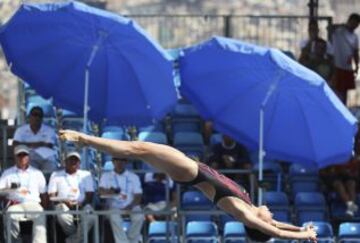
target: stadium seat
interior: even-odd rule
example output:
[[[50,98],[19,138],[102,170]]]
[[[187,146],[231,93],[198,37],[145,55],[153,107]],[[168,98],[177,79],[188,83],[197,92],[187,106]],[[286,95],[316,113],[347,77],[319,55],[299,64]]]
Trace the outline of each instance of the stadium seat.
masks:
[[[271,209],[282,209],[289,210],[289,201],[287,195],[283,192],[271,191],[267,191],[264,195],[264,200],[266,205]]]
[[[209,210],[213,208],[214,206],[211,201],[204,196],[201,192],[197,191],[187,191],[182,194],[181,203],[180,205],[182,210],[192,210],[190,211],[197,210]],[[185,223],[192,221],[209,221],[213,218],[210,214],[198,213],[194,212],[188,213],[185,212],[184,218],[183,218]]]
[[[183,120],[181,121],[199,120],[200,118],[200,117],[197,111],[194,106],[190,104],[186,104],[178,103],[175,107],[171,114],[172,121],[178,121]]]
[[[201,125],[200,121],[183,121],[179,122],[172,122],[171,127],[172,133],[173,135],[179,132],[194,132],[201,133]]]
[[[305,192],[320,192],[319,183],[317,180],[308,180],[310,181],[304,180],[305,181],[299,180],[294,181],[290,182],[291,189],[293,197],[293,198],[298,194],[296,193]]]
[[[270,208],[270,210],[273,214],[273,218],[276,220],[283,222],[286,222],[291,223],[290,212],[290,208],[288,209],[274,209]]]
[[[161,132],[145,131],[143,131],[139,133],[138,138],[141,141],[145,141],[157,143],[162,144],[168,144],[168,142],[167,138],[165,134]]]
[[[289,213],[291,209],[289,205],[289,201],[287,195],[283,192],[279,192],[269,191],[264,194],[264,199],[265,203],[273,214],[274,219],[285,222],[291,222],[290,217],[290,213]]]
[[[224,227],[227,222],[229,222],[238,221],[235,218],[227,214],[220,214],[218,220],[218,226],[220,231],[223,231]]]
[[[227,222],[224,227],[223,236],[223,242],[226,243],[245,243],[246,241],[246,234],[245,229],[243,223],[242,223],[234,221],[232,222]]]
[[[308,166],[301,164],[297,163],[293,163],[289,168],[289,179],[292,181],[298,180],[302,181],[307,180],[317,180],[318,178],[318,168],[315,166]]]
[[[210,209],[214,207],[212,203],[209,199],[204,196],[204,194],[198,191],[187,191],[182,194],[181,204],[181,208],[185,210],[195,210],[199,209],[200,210],[206,210]]]
[[[339,243],[350,243],[350,242],[354,243],[356,242],[360,242],[360,223],[344,222],[345,223],[341,223],[339,227],[338,240]]]
[[[295,207],[298,209],[324,209],[326,208],[326,204],[325,199],[322,193],[314,192],[300,192],[299,194],[298,192],[295,198]]]
[[[161,121],[160,123],[157,123],[153,125],[148,126],[140,127],[137,129],[139,133],[144,131],[153,132],[161,132],[165,133],[166,128],[165,130],[164,125]]]
[[[178,241],[177,232],[177,223],[172,221],[154,221],[149,224],[148,231],[148,243],[161,243],[172,242],[176,242]]]
[[[282,189],[282,178],[283,174],[282,169],[279,163],[272,161],[264,161],[263,166],[263,181],[266,182],[266,189],[272,191],[281,191]],[[254,168],[255,172],[259,170],[259,163],[255,163]]]
[[[123,132],[118,132],[108,131],[101,134],[102,139],[103,138],[113,139],[116,140],[128,140],[126,141],[130,140],[130,138],[128,134]]]
[[[301,192],[296,195],[295,200],[295,211],[297,218],[297,220],[298,224],[302,224],[309,221],[327,221],[328,214],[327,213],[327,206],[325,200],[325,199],[322,193],[314,192]]]
[[[197,242],[206,243],[218,243],[218,230],[216,224],[212,222],[208,221],[193,221],[188,223],[187,223],[186,227],[185,240],[186,243],[193,243]]]
[[[334,241],[334,236],[332,227],[330,223],[322,221],[310,221],[312,222],[304,223],[303,226],[307,226],[309,224],[313,224],[315,229],[317,233],[317,242],[320,243],[333,243]],[[302,243],[305,243],[309,241],[307,241],[302,241]]]
[[[194,132],[179,132],[175,134],[173,143],[174,147],[175,147],[186,154],[191,155],[197,156],[199,159],[203,158],[204,152],[205,147],[202,135],[200,133]]]
[[[119,126],[105,125],[107,126],[103,126],[101,129],[102,133],[109,132],[114,132],[125,133],[125,129],[123,127]]]
[[[323,210],[299,210],[301,211],[297,211],[297,224],[300,225],[301,225],[307,222],[314,221],[327,221],[327,219],[326,212]]]

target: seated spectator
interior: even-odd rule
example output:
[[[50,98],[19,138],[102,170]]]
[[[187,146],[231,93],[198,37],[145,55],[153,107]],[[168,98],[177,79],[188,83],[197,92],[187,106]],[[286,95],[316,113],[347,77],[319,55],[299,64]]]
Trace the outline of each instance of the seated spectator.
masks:
[[[319,36],[319,28],[318,23],[316,19],[312,19],[309,21],[308,28],[308,32],[309,38],[305,40],[303,40],[300,44],[301,51],[299,59],[299,62],[303,64],[314,58],[318,50],[317,49],[316,42],[325,43],[324,52],[323,54],[330,59],[330,62],[332,62],[333,50],[330,43],[325,40]]]
[[[324,78],[329,84],[332,79],[333,72],[334,68],[333,65],[332,60],[328,54],[326,52],[326,48],[327,42],[321,39],[318,39],[314,41],[314,50],[315,48],[313,55],[308,55],[302,59],[302,64],[305,66],[314,71]]]
[[[320,171],[320,174],[325,181],[326,184],[331,184],[332,188],[339,194],[340,198],[344,203],[347,207],[346,214],[351,217],[358,211],[358,205],[356,205],[356,196],[357,178],[359,174],[359,162],[358,158],[353,158],[346,164],[330,166]]]
[[[228,136],[227,135],[223,135],[221,143],[214,145],[211,151],[211,154],[209,158],[209,165],[216,169],[251,169],[251,161],[247,149],[242,145],[238,143]],[[239,176],[238,174],[227,174],[231,178],[237,180]]]
[[[45,173],[52,172],[57,168],[57,153],[54,147],[56,143],[57,136],[54,130],[50,127],[43,124],[43,111],[41,107],[36,106],[31,109],[29,119],[29,124],[26,124],[16,129],[14,137],[14,146],[22,144],[28,146],[30,149],[30,157],[31,165]]]
[[[71,210],[91,210],[93,209],[91,205],[93,200],[94,190],[94,185],[92,175],[87,171],[79,169],[81,157],[79,153],[74,151],[67,153],[65,161],[65,169],[58,171],[52,173],[48,187],[48,192],[51,201],[54,201],[56,210],[58,211],[65,212]],[[79,215],[75,215],[66,213],[57,214],[57,220],[66,235],[66,242],[83,242],[83,227],[78,227],[79,223]],[[87,228],[89,231],[94,223],[94,216],[88,216],[86,221],[90,224]]]
[[[114,165],[114,169],[115,170],[103,173],[100,179],[99,188],[100,197],[112,197],[106,200],[106,207],[109,209],[114,209],[127,210],[131,221],[131,225],[126,234],[123,229],[123,217],[126,216],[119,213],[110,214],[109,218],[114,238],[116,243],[133,243],[138,242],[138,238],[140,234],[144,220],[144,216],[140,213],[141,209],[140,205],[142,198],[142,189],[139,176],[126,169],[127,160],[120,158],[113,158],[112,161]]]
[[[9,191],[5,199],[7,201],[5,211],[8,212],[24,212],[24,214],[10,214],[9,218],[11,227],[10,232],[13,241],[18,240],[20,231],[20,222],[29,220],[33,222],[32,235],[32,242],[39,243],[47,242],[46,229],[46,220],[45,215],[37,214],[26,214],[27,211],[37,211],[42,212],[44,207],[46,207],[46,183],[45,178],[42,172],[31,166],[30,167],[29,148],[23,145],[19,145],[14,148],[15,160],[15,166],[5,170],[0,179],[0,190]]]
[[[175,190],[174,183],[171,179],[167,178],[165,174],[161,173],[145,173],[143,188],[144,192],[144,201],[145,209],[149,209],[154,211],[158,211],[173,208],[176,204],[175,197],[176,199],[176,194]],[[165,220],[166,215],[154,215],[150,214],[146,215],[146,219],[150,222],[157,220]],[[169,199],[170,201],[168,205],[166,195],[166,190],[169,190]]]

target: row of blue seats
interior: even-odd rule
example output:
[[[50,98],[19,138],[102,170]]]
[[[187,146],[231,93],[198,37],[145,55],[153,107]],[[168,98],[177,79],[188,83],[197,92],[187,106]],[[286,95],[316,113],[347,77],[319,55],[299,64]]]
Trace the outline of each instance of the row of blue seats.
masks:
[[[244,226],[241,222],[231,221],[227,222],[224,226],[222,234],[219,231],[217,226],[214,222],[206,221],[191,221],[186,224],[185,233],[185,238],[182,242],[193,243],[197,242],[208,243],[216,243],[220,242],[229,243],[248,243]],[[318,222],[312,222],[314,225],[317,232],[318,239],[317,243],[330,243],[337,242],[341,243],[360,242],[360,223],[355,223],[347,222],[340,224],[337,236],[335,236],[331,224],[320,221]],[[180,242],[180,236],[178,236],[178,231],[176,222],[171,222],[159,221],[150,223],[148,230],[148,242],[153,243]],[[288,240],[272,239],[271,242],[282,243],[289,243],[293,241]],[[303,225],[306,226],[308,222]],[[172,238],[175,241],[171,241]]]
[[[346,206],[338,207],[338,204],[331,204],[329,208],[323,194],[315,192],[301,192],[296,195],[294,205],[290,205],[289,201],[286,194],[282,192],[266,192],[264,195],[264,202],[270,209],[274,215],[274,218],[278,220],[291,223],[293,222],[299,225],[311,220],[316,221],[329,221],[330,218],[338,218],[345,216]],[[186,191],[182,194],[180,206],[182,210],[203,210],[201,211],[211,210],[215,208],[211,202],[199,191]],[[193,213],[195,214],[185,216],[185,221],[187,222],[193,220],[211,220],[211,215],[199,214]],[[355,219],[360,219],[360,214],[358,211],[354,218]],[[359,193],[357,203],[360,203],[360,195]]]

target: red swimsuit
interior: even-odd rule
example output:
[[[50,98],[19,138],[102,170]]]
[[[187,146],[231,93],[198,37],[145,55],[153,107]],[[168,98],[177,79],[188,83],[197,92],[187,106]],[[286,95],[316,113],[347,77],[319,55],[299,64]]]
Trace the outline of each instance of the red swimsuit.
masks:
[[[186,182],[176,182],[183,185],[188,185],[192,186],[204,181],[210,183],[215,189],[215,194],[213,202],[216,204],[221,198],[229,196],[233,196],[238,198],[251,205],[252,203],[250,198],[248,194],[244,188],[229,178],[213,169],[202,163],[198,163],[198,173],[196,177],[192,181]]]

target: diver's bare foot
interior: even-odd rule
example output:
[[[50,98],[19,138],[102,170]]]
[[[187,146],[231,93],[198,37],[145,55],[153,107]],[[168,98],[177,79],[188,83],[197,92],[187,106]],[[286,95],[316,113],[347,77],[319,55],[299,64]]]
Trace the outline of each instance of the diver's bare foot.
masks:
[[[59,132],[59,136],[61,140],[66,141],[68,141],[76,143],[82,143],[81,139],[85,134],[76,131],[70,130],[60,130]]]

